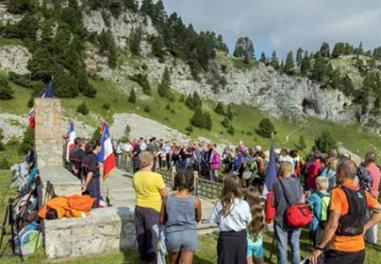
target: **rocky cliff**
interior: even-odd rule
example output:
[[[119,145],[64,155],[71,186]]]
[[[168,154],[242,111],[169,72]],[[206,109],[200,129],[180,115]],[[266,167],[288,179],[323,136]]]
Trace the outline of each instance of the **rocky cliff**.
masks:
[[[104,14],[110,11],[93,11],[84,12],[84,23],[86,30],[90,33],[100,33],[104,30],[110,30],[117,46],[124,55],[115,69],[111,69],[107,63],[107,58],[101,56],[94,45],[90,43],[86,43],[86,63],[88,72],[104,79],[113,81],[119,88],[126,92],[134,85],[127,76],[140,72],[147,74],[151,83],[156,85],[159,81],[166,66],[171,70],[171,88],[183,94],[189,94],[197,91],[203,98],[228,103],[253,105],[277,118],[293,118],[308,115],[337,122],[355,122],[355,111],[351,104],[352,100],[337,90],[324,90],[317,84],[306,78],[289,76],[276,71],[271,67],[258,63],[250,67],[237,67],[235,62],[236,58],[218,52],[216,59],[210,63],[212,71],[201,73],[198,81],[193,78],[188,64],[167,54],[164,61],[160,61],[150,54],[151,48],[147,40],[148,36],[158,34],[149,17],[127,11],[117,18],[108,13],[106,22]],[[11,71],[21,74],[28,73],[27,65],[30,55],[27,49],[23,46],[10,44],[0,46],[0,71]],[[139,27],[142,31],[141,47],[142,53],[140,57],[133,57],[127,53],[130,36]],[[20,19],[20,17],[8,14],[2,6],[0,18],[2,22]],[[223,80],[223,84],[215,90],[216,78]]]

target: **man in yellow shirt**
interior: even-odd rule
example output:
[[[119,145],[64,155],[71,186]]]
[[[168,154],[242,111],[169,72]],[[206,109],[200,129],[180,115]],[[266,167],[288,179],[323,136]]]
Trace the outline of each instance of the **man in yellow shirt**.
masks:
[[[158,237],[156,233],[153,229],[154,226],[159,224],[160,218],[160,212],[162,205],[162,201],[167,196],[167,192],[165,184],[161,175],[151,171],[154,163],[154,157],[149,151],[144,151],[139,154],[140,166],[140,170],[133,176],[133,184],[136,194],[135,223],[136,233],[140,257],[143,263],[156,263],[156,252]]]
[[[338,165],[337,172],[337,178],[339,186],[331,191],[330,215],[327,223],[321,243],[315,248],[310,257],[311,263],[315,264],[319,263],[319,257],[330,241],[332,241],[331,249],[326,254],[324,263],[329,264],[357,264],[364,263],[365,259],[365,250],[364,235],[366,231],[376,224],[381,221],[381,206],[375,198],[367,191],[360,189],[359,185],[354,182],[357,172],[357,166],[352,160],[345,160]],[[375,212],[368,221],[365,217],[365,212],[367,208]]]

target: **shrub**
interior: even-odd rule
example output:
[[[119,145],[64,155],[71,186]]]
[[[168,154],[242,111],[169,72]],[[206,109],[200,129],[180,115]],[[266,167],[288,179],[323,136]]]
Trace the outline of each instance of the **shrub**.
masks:
[[[34,142],[34,129],[28,127],[24,132],[22,141],[18,148],[18,152],[21,154],[26,154],[29,150],[33,148]]]
[[[234,127],[233,127],[231,124],[228,128],[227,132],[232,135],[234,135],[235,131]]]
[[[143,74],[139,73],[131,76],[128,76],[129,79],[136,82],[137,83],[142,87],[143,93],[145,93],[147,95],[151,95],[151,89],[149,81],[146,74]]]
[[[86,103],[85,102],[81,102],[83,103],[81,104],[77,107],[77,112],[82,114],[83,115],[87,115],[89,114],[89,110]]]
[[[313,149],[319,151],[323,153],[330,153],[330,151],[337,148],[337,144],[336,140],[331,133],[327,130],[325,132],[324,130],[320,137],[315,138]]]
[[[270,119],[266,118],[265,118],[261,120],[257,129],[256,128],[256,133],[261,136],[267,138],[272,138],[273,134],[275,134],[276,133],[275,128]]]
[[[225,128],[229,128],[230,124],[230,122],[228,118],[224,118],[224,119],[221,123]]]
[[[14,91],[13,90],[9,85],[8,79],[4,76],[0,75],[0,99],[3,100],[9,100],[13,98]]]
[[[216,113],[220,115],[224,115],[226,114],[224,108],[223,104],[219,102],[220,103],[217,103],[215,110]]]
[[[193,131],[193,127],[194,126],[191,125],[187,126],[185,130],[190,133],[194,132]]]
[[[204,112],[199,108],[197,108],[194,113],[193,117],[191,119],[191,124],[196,127],[203,128],[208,129],[206,130],[211,130],[212,126],[212,122],[210,114],[208,112]]]
[[[148,113],[151,112],[151,107],[148,105],[147,104],[144,108],[144,111]]]
[[[109,110],[111,107],[109,103],[104,103],[102,106],[103,109],[105,110]]]
[[[4,156],[0,158],[0,169],[3,170],[9,170],[11,166],[11,164],[8,159]]]
[[[136,96],[136,94],[133,88],[132,88],[129,95],[128,100],[130,103],[134,103],[135,104],[137,99]]]

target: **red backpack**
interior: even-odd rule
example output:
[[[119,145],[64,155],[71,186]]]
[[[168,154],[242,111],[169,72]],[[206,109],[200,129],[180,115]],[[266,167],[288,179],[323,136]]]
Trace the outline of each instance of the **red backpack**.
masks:
[[[285,213],[285,221],[287,226],[294,229],[301,228],[306,226],[312,222],[313,218],[313,214],[311,210],[304,204],[303,203],[299,203],[291,204],[287,196],[286,189],[283,184],[281,180],[280,179],[280,184],[283,190],[283,193],[287,203],[288,207]]]

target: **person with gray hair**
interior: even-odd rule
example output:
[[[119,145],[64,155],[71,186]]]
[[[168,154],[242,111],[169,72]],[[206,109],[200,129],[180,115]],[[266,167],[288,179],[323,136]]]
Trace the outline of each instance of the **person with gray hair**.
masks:
[[[379,195],[379,189],[381,174],[380,176],[380,171],[376,164],[375,165],[376,159],[376,153],[373,151],[371,151],[367,153],[365,157],[364,166],[367,170],[368,171],[371,178],[371,194],[377,199]],[[377,225],[374,225],[373,227],[366,232],[365,236],[366,242],[372,244],[376,244],[377,242]]]
[[[322,254],[328,243],[332,243],[330,249],[325,255],[325,263],[328,264],[344,263],[348,264],[353,263],[364,263],[365,259],[365,247],[364,236],[365,232],[381,221],[381,206],[375,197],[367,191],[361,188],[355,181],[357,173],[357,167],[353,160],[344,159],[337,167],[337,174],[338,186],[331,191],[331,198],[329,210],[329,215],[328,219],[321,242],[314,249],[310,256],[310,260],[312,264],[317,264]],[[373,214],[370,219],[366,219],[366,209],[372,210]]]

